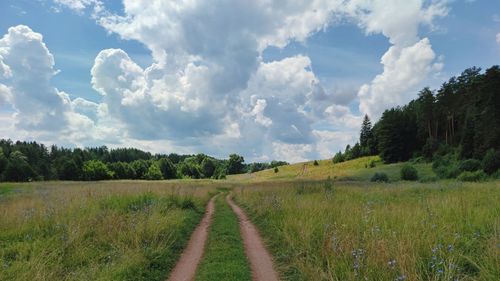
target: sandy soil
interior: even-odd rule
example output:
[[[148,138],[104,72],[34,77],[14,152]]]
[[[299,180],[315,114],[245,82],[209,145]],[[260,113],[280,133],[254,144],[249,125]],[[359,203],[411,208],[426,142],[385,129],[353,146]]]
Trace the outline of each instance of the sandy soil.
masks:
[[[187,246],[173,270],[170,275],[168,281],[192,281],[195,277],[196,270],[203,256],[206,242],[208,237],[209,229],[214,211],[215,210],[214,203],[216,196],[214,196],[208,203],[204,217],[191,236]]]
[[[241,235],[244,241],[245,252],[250,262],[250,266],[252,271],[252,279],[255,281],[279,281],[279,276],[273,267],[273,261],[271,256],[264,246],[263,242],[255,226],[250,221],[241,208],[234,203],[229,195],[226,198],[228,203],[239,218]]]

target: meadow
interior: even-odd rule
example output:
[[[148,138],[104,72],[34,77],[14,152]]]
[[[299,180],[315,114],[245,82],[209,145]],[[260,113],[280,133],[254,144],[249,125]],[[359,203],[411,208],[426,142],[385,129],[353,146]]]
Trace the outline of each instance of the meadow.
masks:
[[[279,167],[276,173],[273,168],[249,174],[230,175],[227,179],[240,182],[284,181],[297,180],[323,180],[329,178],[333,180],[344,181],[369,181],[373,174],[382,172],[387,174],[390,181],[396,181],[400,180],[400,169],[405,163],[384,164],[379,156],[369,156],[335,164],[329,159],[316,161],[318,165],[314,165],[314,161],[303,162]],[[432,163],[417,163],[413,165],[418,171],[420,178],[424,181],[435,180],[436,176],[432,170]]]
[[[238,227],[238,220],[223,199],[230,191],[236,202],[246,210],[252,221],[258,228],[275,260],[275,265],[284,280],[498,280],[500,273],[500,181],[492,180],[476,183],[465,183],[455,180],[434,180],[430,182],[408,182],[399,180],[399,171],[403,164],[382,164],[378,157],[365,157],[333,165],[328,160],[279,167],[279,171],[267,170],[252,174],[232,176],[225,181],[205,180],[67,182],[0,183],[0,280],[165,280],[174,266],[194,229],[202,217],[209,198],[219,193],[204,256],[197,271],[196,280],[250,280],[251,276]],[[436,178],[429,164],[414,164],[421,178]],[[369,181],[374,172],[383,172],[389,175],[390,183],[373,183]]]
[[[190,234],[203,215],[205,206],[210,196],[215,190],[215,186],[209,182],[177,182],[115,181],[111,182],[48,182],[17,184],[0,184],[0,280],[164,280],[177,260],[189,238]]]
[[[276,259],[284,280],[498,280],[500,272],[500,184],[496,181],[481,183],[462,183],[454,181],[423,184],[404,182],[385,184],[323,181],[319,182],[264,182],[234,189],[235,197],[240,204],[244,206],[254,222],[258,226]]]

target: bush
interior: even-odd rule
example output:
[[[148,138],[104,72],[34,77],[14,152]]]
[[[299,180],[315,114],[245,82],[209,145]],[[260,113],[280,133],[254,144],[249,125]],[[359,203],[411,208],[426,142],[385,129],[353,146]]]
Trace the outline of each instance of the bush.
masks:
[[[466,171],[462,173],[458,176],[458,180],[468,182],[475,182],[484,180],[486,178],[486,174],[481,170],[473,172],[467,171]]]
[[[378,173],[375,173],[371,179],[372,182],[388,182],[389,180],[387,174],[386,174],[382,172]]]
[[[319,166],[319,164],[317,160],[314,160],[313,165],[315,166]]]
[[[456,178],[460,173],[460,171],[458,165],[456,161],[456,156],[453,154],[447,154],[449,155],[435,157],[432,167],[433,170],[439,178],[445,179],[452,178]]]
[[[372,168],[376,167],[376,164],[375,160],[371,160],[369,164],[369,168]]]
[[[468,160],[461,161],[459,165],[459,169],[461,172],[465,172],[465,171],[469,172],[473,172],[481,169],[481,163],[479,160],[473,159],[466,159]]]
[[[484,172],[485,172],[489,175],[490,175],[496,172],[500,167],[500,151],[496,151],[492,149],[486,153],[486,154],[483,159],[483,164],[482,162]]]
[[[418,173],[416,169],[413,166],[409,165],[404,165],[401,169],[400,173],[402,181],[403,180],[414,181],[418,180]]]
[[[279,171],[278,167],[275,167],[274,169],[274,173],[278,173]]]

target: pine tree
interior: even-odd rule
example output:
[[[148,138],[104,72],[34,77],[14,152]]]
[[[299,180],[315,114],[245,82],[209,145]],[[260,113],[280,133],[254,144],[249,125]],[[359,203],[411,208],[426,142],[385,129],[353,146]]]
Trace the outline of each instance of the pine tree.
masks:
[[[361,129],[360,136],[360,140],[359,145],[360,143],[361,156],[372,155],[376,154],[377,153],[376,148],[376,142],[374,136],[371,120],[369,119],[368,115],[365,115],[364,118]]]

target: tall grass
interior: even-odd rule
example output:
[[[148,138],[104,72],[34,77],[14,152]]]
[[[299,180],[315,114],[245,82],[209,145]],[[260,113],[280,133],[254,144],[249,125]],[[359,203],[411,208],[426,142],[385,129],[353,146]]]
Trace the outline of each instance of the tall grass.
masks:
[[[498,182],[466,184],[456,182],[425,184],[412,183],[390,184],[347,183],[341,184],[329,182],[317,183],[297,183],[265,184],[260,187],[247,186],[235,191],[236,199],[246,207],[254,222],[258,225],[277,260],[279,268],[289,280],[500,280],[500,186]]]
[[[164,280],[175,263],[192,231],[202,216],[210,192],[216,189],[209,184],[175,184],[140,182],[100,182],[98,183],[39,183],[10,186],[8,195],[0,200],[0,280]]]

